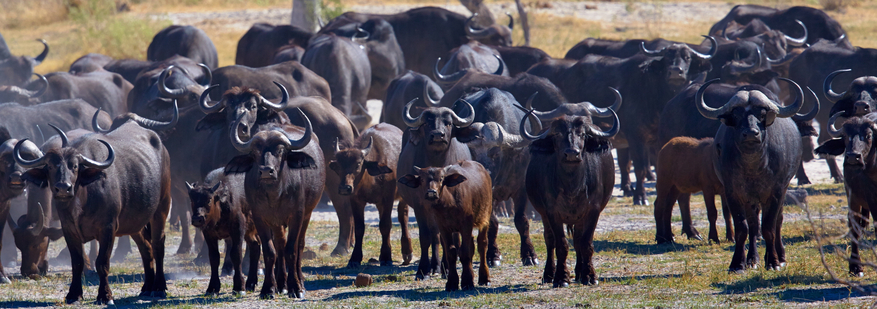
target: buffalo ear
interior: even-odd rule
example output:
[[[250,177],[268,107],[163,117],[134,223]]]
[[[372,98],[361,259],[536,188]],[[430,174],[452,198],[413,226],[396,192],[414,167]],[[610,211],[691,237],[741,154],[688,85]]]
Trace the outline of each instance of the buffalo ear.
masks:
[[[86,168],[79,171],[79,175],[78,176],[77,181],[80,186],[86,186],[100,179],[105,177],[105,174],[102,169],[92,168]]]
[[[195,131],[209,130],[214,131],[223,129],[226,125],[226,116],[224,113],[220,113],[212,113],[205,116],[200,120],[196,124]]]
[[[242,155],[233,158],[226,166],[224,170],[225,175],[242,173],[246,173],[252,168],[255,161],[251,156],[247,155]]]
[[[398,182],[409,187],[414,188],[418,188],[421,184],[419,176],[414,175],[410,174],[407,174],[399,179]]]
[[[63,232],[62,229],[58,228],[44,228],[42,232],[44,235],[48,237],[50,241],[55,241],[59,239],[63,236]]]
[[[388,174],[393,172],[393,170],[388,167],[389,166],[379,164],[378,162],[369,161],[365,161],[364,163],[364,167],[371,176],[376,176],[384,174]]]
[[[330,161],[329,165],[328,166],[329,168],[337,173],[340,173],[341,169],[341,168],[340,164],[336,161]]]
[[[604,138],[588,137],[585,143],[585,148],[586,152],[593,153],[603,153],[612,149],[611,142],[607,139]]]
[[[305,153],[301,152],[290,152],[286,157],[287,164],[289,168],[294,168],[292,169],[301,168],[316,168],[317,166],[315,160],[309,155]]]
[[[27,181],[41,188],[47,188],[47,174],[43,168],[34,168],[36,169],[31,169],[25,172],[22,176],[23,180]]]
[[[464,176],[458,173],[454,173],[446,176],[445,177],[442,183],[444,187],[453,187],[467,180],[468,179]]]
[[[419,128],[409,128],[408,133],[408,142],[416,146],[422,141],[423,137],[421,133],[420,132]]]
[[[10,139],[11,139],[11,135],[5,126],[0,126],[0,143],[2,143]]]
[[[480,137],[480,131],[475,129],[470,126],[463,128],[455,128],[453,131],[453,135],[459,142],[466,143],[470,142]]]
[[[837,156],[842,154],[845,150],[846,146],[842,139],[833,139],[825,142],[814,150],[814,153],[818,155],[824,155]]]

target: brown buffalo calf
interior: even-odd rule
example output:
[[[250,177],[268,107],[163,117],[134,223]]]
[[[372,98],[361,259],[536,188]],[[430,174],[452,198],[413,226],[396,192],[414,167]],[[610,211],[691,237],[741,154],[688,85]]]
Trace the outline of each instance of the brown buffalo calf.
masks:
[[[246,239],[248,254],[250,258],[250,268],[246,283],[246,290],[252,292],[255,288],[258,278],[258,261],[260,257],[260,244],[244,191],[244,174],[223,175],[223,169],[217,169],[208,174],[204,183],[196,186],[187,183],[192,209],[192,225],[202,230],[207,247],[211,266],[211,277],[206,294],[218,294],[220,289],[219,273],[220,261],[218,242],[222,239],[231,239],[225,255],[231,256],[231,262],[234,270],[233,285],[233,291],[237,294],[244,291],[244,283],[242,267],[242,245]]]
[[[472,267],[472,259],[475,248],[471,234],[474,228],[479,231],[477,241],[480,260],[479,277],[479,285],[489,284],[489,273],[486,255],[488,230],[492,207],[492,182],[487,170],[479,163],[465,159],[457,164],[444,167],[414,168],[414,174],[408,174],[399,179],[400,183],[416,189],[422,200],[422,206],[430,208],[441,234],[442,245],[448,266],[448,280],[446,284],[446,291],[456,291],[459,283],[463,290],[474,289],[474,273]],[[462,283],[457,274],[455,265],[458,255],[463,266]],[[457,239],[455,233],[459,233],[461,240]]]
[[[396,177],[395,169],[401,149],[402,131],[393,125],[380,123],[364,131],[352,146],[341,148],[337,139],[335,146],[335,159],[329,163],[329,167],[342,179],[337,189],[340,195],[350,196],[355,226],[355,247],[348,264],[350,268],[358,268],[363,258],[362,244],[365,227],[364,218],[364,210],[366,203],[375,203],[379,213],[379,225],[382,238],[382,242],[379,260],[382,266],[392,266],[392,256],[390,242],[390,234],[392,226],[391,214],[394,201],[400,199],[397,193],[395,181]],[[412,258],[412,248],[408,231],[408,205],[401,199],[397,211],[402,233],[401,238],[403,265],[409,264]]]
[[[671,228],[671,219],[673,206],[678,200],[683,223],[682,231],[690,239],[694,238],[700,240],[704,239],[692,225],[690,211],[690,194],[702,191],[710,223],[709,240],[719,243],[718,233],[716,228],[717,212],[715,201],[715,195],[724,193],[723,185],[714,171],[713,158],[716,154],[713,138],[696,139],[689,137],[675,137],[663,146],[658,155],[657,180],[656,188],[657,196],[654,205],[654,212],[656,223],[656,240],[659,244],[673,242],[673,234]],[[728,208],[723,204],[723,213],[726,225],[726,238],[730,241],[734,241],[733,230]]]

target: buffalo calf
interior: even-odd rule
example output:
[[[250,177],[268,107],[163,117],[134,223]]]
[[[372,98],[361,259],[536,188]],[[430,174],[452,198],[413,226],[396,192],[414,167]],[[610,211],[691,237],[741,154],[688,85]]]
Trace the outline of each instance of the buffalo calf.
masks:
[[[441,241],[448,267],[448,280],[445,287],[446,291],[455,291],[459,288],[470,290],[475,288],[472,261],[475,247],[472,236],[472,230],[479,230],[477,241],[480,260],[479,277],[479,285],[487,285],[490,281],[486,254],[488,229],[493,203],[490,177],[487,170],[479,163],[469,160],[464,160],[455,165],[425,168],[414,167],[414,174],[407,174],[399,179],[400,183],[417,190],[423,206],[430,208],[441,235]],[[463,266],[462,283],[458,277],[455,265],[458,255]],[[459,233],[461,239],[456,238],[455,233]]]
[[[678,200],[683,223],[682,231],[690,239],[694,238],[700,240],[704,239],[692,225],[689,204],[691,194],[702,191],[710,223],[709,240],[719,243],[716,225],[717,213],[715,202],[715,194],[723,194],[724,189],[714,170],[713,159],[716,153],[713,138],[696,139],[689,137],[675,137],[662,147],[658,155],[657,180],[657,195],[654,205],[654,212],[656,223],[656,240],[659,244],[673,241],[673,234],[670,225],[673,205]],[[726,238],[730,241],[734,240],[731,219],[728,208],[723,204],[723,213],[726,225]]]

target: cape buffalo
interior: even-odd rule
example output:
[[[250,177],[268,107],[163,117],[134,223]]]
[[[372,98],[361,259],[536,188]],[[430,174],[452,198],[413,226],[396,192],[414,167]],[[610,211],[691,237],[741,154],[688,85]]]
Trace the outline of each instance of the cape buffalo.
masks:
[[[270,65],[277,62],[272,62],[283,47],[290,45],[300,46],[302,48],[306,48],[310,39],[315,35],[304,29],[291,25],[274,25],[266,23],[255,23],[241,38],[238,42],[235,59],[235,64],[251,67],[261,67]]]
[[[364,34],[363,43],[367,53],[371,70],[371,83],[368,96],[369,99],[378,99],[383,100],[387,95],[387,88],[392,80],[405,72],[405,60],[392,26],[385,20],[378,18],[372,18],[362,23],[350,24],[327,30],[327,31],[343,37],[358,37]]]
[[[367,54],[363,46],[345,37],[340,37],[332,33],[313,38],[302,60],[302,64],[324,78],[329,84],[331,91],[332,104],[353,120],[359,130],[363,129],[372,121],[366,109],[366,103],[370,87],[372,73]]]
[[[171,25],[157,33],[148,47],[147,52],[147,60],[152,61],[163,61],[177,55],[188,58],[198,63],[202,63],[212,70],[218,69],[218,58],[216,48],[213,43],[203,30],[197,28],[189,25]]]
[[[26,56],[12,56],[6,48],[2,49],[6,55],[6,57],[0,57],[0,86],[10,85],[15,86],[23,86],[30,78],[33,73],[33,68],[44,61],[49,51],[48,45],[44,40],[40,39],[38,41],[44,45],[44,49],[38,56],[34,58]],[[6,47],[5,40],[2,47]]]
[[[446,75],[454,73],[459,74],[466,74],[460,71],[468,69],[480,71],[486,73],[492,73],[496,75],[510,76],[509,72],[505,67],[503,61],[499,55],[499,52],[490,46],[482,44],[477,41],[471,41],[452,50],[441,70],[436,70],[433,75],[437,76]],[[437,79],[441,80],[448,79],[444,77],[438,78]]]
[[[0,213],[1,218],[0,223],[0,238],[8,221],[12,230],[15,231],[16,223],[10,215],[11,200],[24,192],[25,186],[25,182],[22,178],[24,170],[19,166],[17,166],[13,157],[13,148],[20,140],[13,138],[5,127],[0,127],[0,176]],[[43,155],[39,148],[31,142],[23,143],[21,154],[30,159],[34,159]],[[0,260],[0,284],[5,284],[10,282],[3,268],[4,264]],[[2,243],[0,243],[0,248],[2,248]]]
[[[128,95],[128,111],[145,117],[158,119],[169,117],[173,110],[173,106],[175,99],[180,108],[186,109],[186,107],[195,105],[198,101],[201,94],[207,86],[211,85],[212,73],[206,65],[197,63],[187,58],[178,55],[160,62],[155,62],[138,74],[136,80],[132,83],[134,87]]]
[[[51,73],[46,76],[48,87],[44,94],[38,98],[43,102],[47,102],[66,99],[82,99],[97,108],[101,108],[112,116],[120,115],[128,111],[127,96],[134,86],[124,79],[121,75],[102,70],[87,73],[73,74],[62,72]]]
[[[424,109],[438,104],[437,100],[443,97],[444,93],[439,85],[425,75],[409,70],[408,72],[395,78],[389,85],[386,98],[382,107],[381,117],[380,121],[386,123],[393,125],[403,130],[408,129],[403,119],[402,111],[407,103],[416,98],[413,108],[420,111]]]
[[[735,6],[726,16],[712,26],[709,31],[709,35],[720,36],[731,22],[741,25],[746,25],[755,19],[759,19],[772,29],[780,30],[792,37],[801,37],[806,31],[807,35],[806,43],[813,45],[821,39],[833,41],[842,37],[843,44],[848,50],[853,48],[846,36],[845,32],[839,23],[824,12],[818,9],[802,6],[796,6],[781,10],[764,6],[748,4]],[[797,21],[801,21],[807,30],[803,30]]]

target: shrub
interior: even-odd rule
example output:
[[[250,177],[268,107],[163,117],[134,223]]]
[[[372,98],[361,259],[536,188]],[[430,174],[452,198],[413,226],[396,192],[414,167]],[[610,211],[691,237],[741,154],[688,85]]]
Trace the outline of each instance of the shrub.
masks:
[[[115,0],[89,0],[82,2],[80,6],[70,8],[69,18],[79,26],[78,34],[83,48],[89,52],[95,52],[105,54],[114,58],[126,58],[145,59],[145,52],[154,34],[169,24],[168,22],[137,18],[116,13]]]

